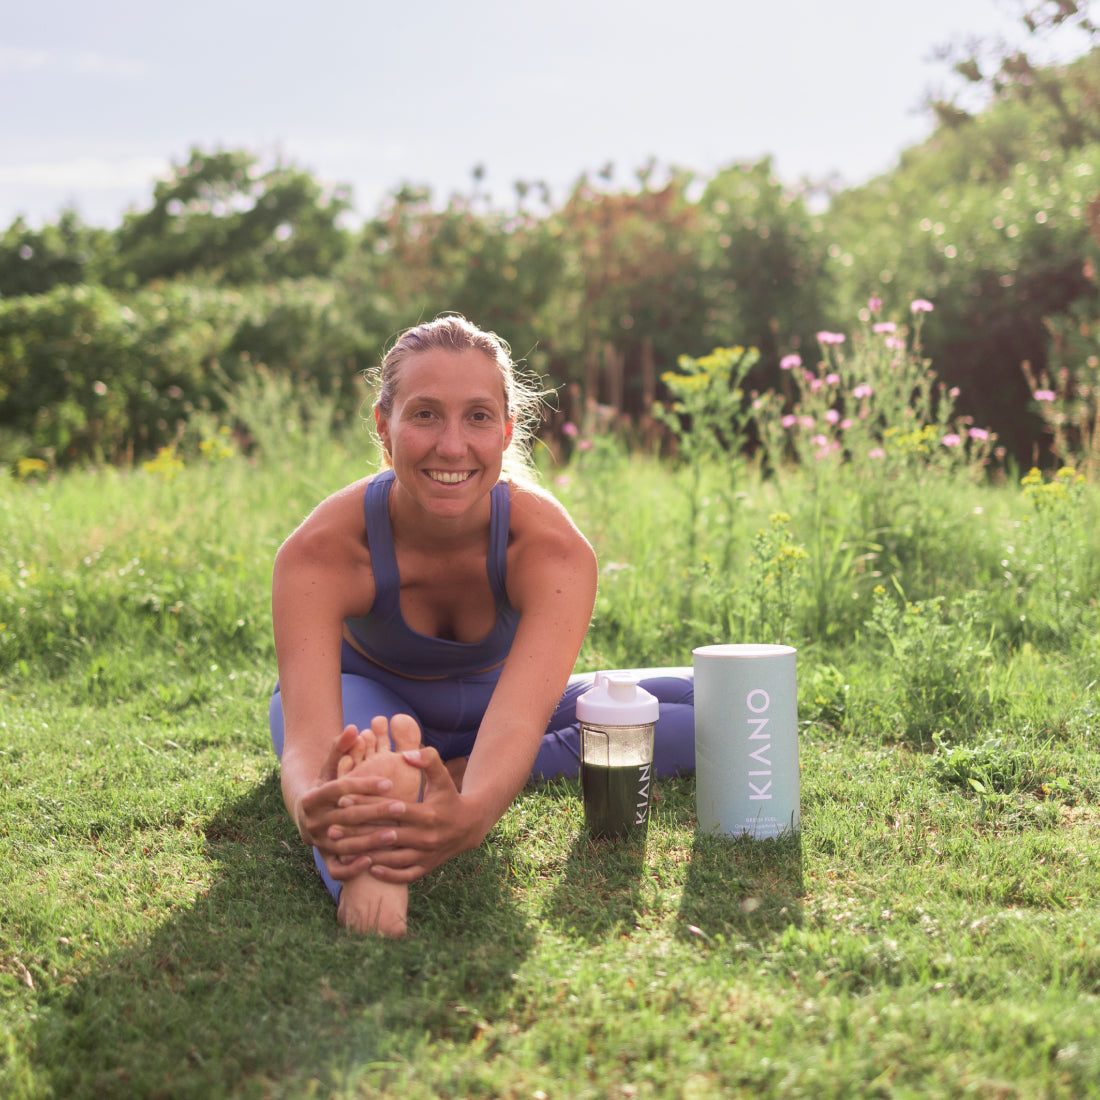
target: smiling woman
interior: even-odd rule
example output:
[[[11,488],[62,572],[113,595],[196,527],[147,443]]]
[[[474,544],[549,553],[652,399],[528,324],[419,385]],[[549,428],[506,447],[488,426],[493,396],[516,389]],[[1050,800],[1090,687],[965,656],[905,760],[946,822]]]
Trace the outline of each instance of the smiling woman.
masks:
[[[399,936],[406,928],[407,884],[484,838],[528,779],[578,774],[577,698],[593,684],[591,675],[571,676],[595,602],[597,570],[593,549],[558,502],[535,484],[525,440],[539,397],[520,385],[503,341],[450,314],[410,330],[400,337],[382,362],[374,420],[389,468],[340,491],[321,503],[279,550],[273,574],[273,617],[280,680],[271,702],[271,739],[281,759],[284,799],[348,927]],[[656,774],[674,774],[695,766],[692,670],[670,669],[640,679],[660,703],[655,750]]]

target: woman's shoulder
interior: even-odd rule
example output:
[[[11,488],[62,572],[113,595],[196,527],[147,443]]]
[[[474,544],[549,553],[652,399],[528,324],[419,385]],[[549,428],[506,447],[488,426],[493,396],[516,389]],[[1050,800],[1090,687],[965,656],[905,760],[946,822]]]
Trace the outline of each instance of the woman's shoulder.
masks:
[[[593,554],[590,545],[566,509],[550,492],[534,484],[509,482],[511,505],[510,542],[521,547],[543,547],[549,551],[570,553],[585,557]]]
[[[374,474],[352,483],[334,492],[317,504],[288,537],[281,552],[291,551],[308,556],[315,555],[325,556],[341,546],[351,549],[361,547],[365,553],[365,521],[363,499],[367,486],[380,475]]]

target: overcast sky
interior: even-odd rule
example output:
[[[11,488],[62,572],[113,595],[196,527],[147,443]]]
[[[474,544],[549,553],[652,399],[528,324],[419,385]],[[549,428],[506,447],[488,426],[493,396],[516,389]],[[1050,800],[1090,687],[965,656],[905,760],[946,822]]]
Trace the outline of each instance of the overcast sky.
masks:
[[[890,168],[901,150],[926,136],[932,125],[919,106],[926,91],[950,86],[946,65],[933,59],[937,44],[1016,32],[1013,0],[753,0],[416,0],[329,0],[244,2],[203,0],[167,4],[154,0],[35,0],[7,5],[0,27],[0,229],[21,213],[35,225],[52,219],[69,203],[90,223],[114,225],[128,206],[148,204],[154,179],[196,146],[251,148],[267,167],[281,156],[329,183],[349,183],[360,215],[372,216],[386,195],[405,181],[430,185],[438,198],[469,187],[472,167],[482,164],[494,200],[506,203],[517,179],[547,181],[559,195],[579,176],[613,161],[621,184],[652,157],[708,176],[722,166],[771,154],[783,180],[834,175],[852,185]]]

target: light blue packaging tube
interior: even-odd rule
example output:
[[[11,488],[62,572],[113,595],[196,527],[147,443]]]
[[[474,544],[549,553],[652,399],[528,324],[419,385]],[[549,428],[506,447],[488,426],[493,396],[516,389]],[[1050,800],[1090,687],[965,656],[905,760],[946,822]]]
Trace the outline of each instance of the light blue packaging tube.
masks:
[[[763,839],[798,830],[800,823],[800,790],[797,707],[796,649],[782,645],[730,644],[694,648],[695,730],[698,831]]]

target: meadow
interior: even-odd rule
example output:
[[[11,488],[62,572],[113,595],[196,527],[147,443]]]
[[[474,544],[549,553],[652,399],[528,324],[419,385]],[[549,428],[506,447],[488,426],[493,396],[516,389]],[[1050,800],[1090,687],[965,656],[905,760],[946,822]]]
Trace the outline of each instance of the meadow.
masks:
[[[577,783],[559,781],[525,790],[484,843],[413,887],[408,939],[395,943],[345,934],[283,807],[265,719],[275,669],[268,602],[272,557],[283,538],[322,495],[375,469],[376,451],[363,427],[332,429],[319,399],[257,388],[238,399],[251,438],[247,454],[213,424],[203,438],[141,466],[52,473],[28,464],[0,484],[0,1094],[9,1097],[651,1097],[1080,1097],[1100,1095],[1100,633],[1097,487],[1069,467],[1030,472],[1001,464],[980,427],[952,422],[949,394],[922,406],[920,357],[874,364],[826,341],[820,372],[787,362],[793,388],[781,417],[768,396],[740,393],[744,348],[682,362],[667,410],[676,452],[659,457],[589,425],[572,425],[543,474],[598,550],[602,585],[580,668],[690,663],[693,646],[724,641],[782,641],[798,647],[802,830],[762,843],[698,834],[692,776],[661,782],[645,851],[587,838]],[[737,447],[753,417],[760,446]],[[907,399],[891,405],[887,367]]]

